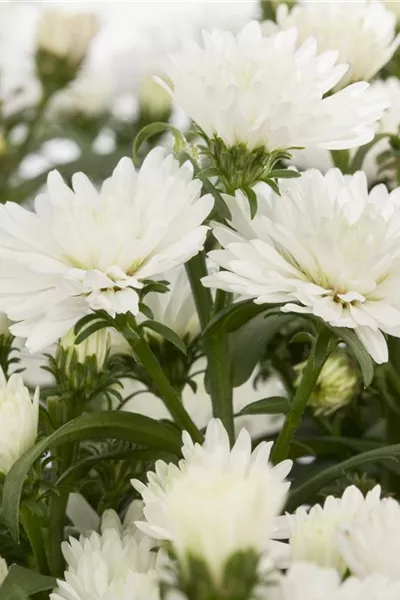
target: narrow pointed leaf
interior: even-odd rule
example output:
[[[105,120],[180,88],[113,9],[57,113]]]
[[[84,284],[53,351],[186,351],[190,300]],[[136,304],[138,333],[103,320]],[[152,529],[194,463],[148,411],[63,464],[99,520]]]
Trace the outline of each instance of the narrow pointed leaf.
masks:
[[[0,586],[0,600],[20,600],[22,597],[27,599],[32,595],[41,592],[46,592],[52,590],[58,586],[55,578],[42,575],[41,574],[30,570],[17,565],[12,565],[6,578]]]
[[[167,340],[177,348],[184,354],[186,354],[187,350],[186,346],[180,337],[171,329],[165,325],[161,323],[156,321],[149,320],[142,323],[140,327],[145,328],[152,330],[160,335]]]
[[[290,409],[290,402],[288,398],[276,396],[277,397],[272,397],[261,399],[246,406],[235,416],[247,415],[270,414],[287,414]]]
[[[183,147],[185,143],[185,140],[182,134],[179,130],[168,123],[162,122],[156,122],[148,125],[141,129],[135,138],[133,145],[132,152],[133,160],[137,166],[140,164],[139,150],[144,143],[153,136],[168,132],[172,133],[175,143],[176,148],[179,149]]]

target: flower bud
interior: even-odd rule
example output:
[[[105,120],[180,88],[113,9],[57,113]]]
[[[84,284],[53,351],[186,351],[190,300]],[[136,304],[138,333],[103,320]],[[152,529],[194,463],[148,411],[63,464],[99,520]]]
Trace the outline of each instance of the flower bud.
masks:
[[[75,344],[76,337],[72,328],[68,333],[64,335],[60,342],[60,346],[69,353],[67,361],[70,367],[73,356],[78,363],[83,364],[91,357],[96,357],[97,370],[100,371],[103,367],[111,346],[111,337],[109,331],[106,329],[102,329],[87,337],[84,341],[79,344]]]
[[[88,13],[72,14],[62,11],[49,9],[44,11],[38,29],[37,50],[36,63],[39,77],[45,88],[54,90],[63,87],[74,79],[86,56],[90,45],[99,28],[99,21],[96,15]]]
[[[338,349],[328,358],[321,371],[309,400],[309,405],[312,406],[316,414],[329,414],[350,403],[354,397],[358,390],[360,381],[359,376],[353,365],[350,357],[344,350]],[[306,363],[304,362],[294,367],[299,374],[294,385],[299,386],[302,373]]]
[[[7,474],[15,462],[29,449],[34,445],[37,436],[38,428],[39,394],[39,388],[37,388],[32,399],[28,390],[23,383],[22,377],[17,374],[13,374],[7,381],[1,369],[0,370],[0,422],[2,426],[2,433],[0,437],[0,473]]]
[[[141,117],[147,121],[167,121],[170,115],[172,104],[171,98],[167,91],[156,82],[154,80],[152,76],[146,76],[140,84],[138,97]]]

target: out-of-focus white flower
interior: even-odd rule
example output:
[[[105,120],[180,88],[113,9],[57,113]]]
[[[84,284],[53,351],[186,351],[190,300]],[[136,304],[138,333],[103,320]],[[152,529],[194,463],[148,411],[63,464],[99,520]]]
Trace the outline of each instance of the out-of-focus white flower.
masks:
[[[353,574],[363,578],[372,573],[380,573],[391,579],[400,580],[399,572],[400,534],[400,504],[392,498],[385,498],[370,510],[360,512],[350,524],[342,523],[342,532],[338,538],[338,547],[348,567]]]
[[[338,350],[330,355],[324,365],[309,399],[308,404],[313,407],[316,414],[329,414],[350,403],[354,397],[359,387],[360,379],[359,374],[352,362],[349,355],[344,351]],[[295,385],[299,385],[306,361],[296,366],[298,377]]]
[[[99,330],[87,337],[84,341],[79,344],[75,344],[76,336],[72,328],[61,338],[60,345],[64,350],[69,350],[75,353],[76,360],[83,365],[88,358],[95,356],[98,370],[101,370],[104,364],[111,347],[111,336],[107,328]]]
[[[178,466],[157,460],[155,473],[148,473],[148,485],[136,480],[131,481],[143,498],[146,521],[137,524],[146,534],[171,542],[183,570],[187,573],[190,557],[204,561],[216,586],[220,585],[224,567],[234,553],[252,551],[260,555],[267,549],[277,516],[282,508],[289,484],[284,480],[291,467],[291,461],[284,461],[273,468],[268,462],[271,444],[261,443],[252,454],[250,436],[246,430],[242,430],[231,451],[227,433],[219,419],[213,419],[208,426],[204,445],[194,444],[186,431],[183,435],[184,444],[182,450],[184,458]]]
[[[87,537],[81,536],[80,541],[70,537],[69,543],[63,542],[62,550],[68,566],[64,576],[64,580],[57,580],[58,587],[50,596],[51,600],[70,600],[75,597],[81,600],[144,600],[158,600],[159,596],[158,578],[160,559],[160,554],[152,551],[154,544],[152,540],[143,536],[137,539],[134,535],[124,530],[118,517],[114,511],[106,511],[102,519],[101,534],[93,532]]]
[[[234,212],[232,224],[236,231],[226,227],[216,226],[213,232],[224,249],[211,252],[209,257],[226,270],[202,279],[205,286],[222,289],[254,298],[255,303],[283,303],[281,311],[313,314],[335,327],[345,327],[353,329],[375,361],[381,363],[388,361],[388,348],[383,332],[400,337],[400,303],[397,291],[400,284],[399,254],[400,250],[400,188],[390,194],[384,185],[377,186],[369,194],[365,174],[361,172],[345,177],[338,169],[331,169],[325,176],[315,170],[308,170],[299,179],[281,180],[280,187],[282,196],[278,197],[263,186],[258,187],[258,213],[251,221],[247,199],[239,191],[236,196],[237,209],[233,198],[226,197]]]
[[[400,18],[400,2],[397,0],[383,0],[383,3],[395,14],[398,19]]]
[[[165,293],[149,293],[145,299],[145,304],[152,310],[155,320],[170,328],[181,337],[192,339],[200,333],[200,326],[196,309],[189,281],[183,266],[179,266],[165,273],[160,275],[158,279],[168,281],[170,290]]]
[[[52,9],[45,9],[42,14],[39,22],[37,44],[39,51],[48,53],[60,59],[65,59],[73,68],[78,68],[87,54],[90,45],[99,28],[99,19],[95,14],[87,13],[73,13]]]
[[[342,528],[352,528],[354,521],[359,514],[367,515],[371,510],[380,503],[380,489],[378,485],[364,497],[358,488],[354,486],[348,486],[340,499],[332,496],[327,497],[323,506],[316,504],[309,510],[301,506],[294,514],[282,517],[282,521],[288,529],[288,535],[292,559],[296,561],[312,562],[322,567],[332,567],[344,574],[347,569],[347,564],[342,555],[341,547],[338,543],[338,534]]]
[[[114,87],[110,77],[104,72],[98,73],[89,71],[79,76],[66,88],[55,94],[51,101],[49,108],[49,118],[54,118],[74,116],[78,114],[82,114],[90,118],[95,118],[111,110],[114,99]]]
[[[140,83],[138,91],[138,100],[141,114],[154,121],[157,121],[169,114],[171,110],[171,99],[169,94],[156,82],[152,76],[146,76]]]
[[[0,253],[10,275],[1,279],[0,305],[10,318],[17,323],[10,328],[15,335],[27,338],[27,346],[32,352],[40,350],[64,335],[80,318],[94,310],[103,309],[111,315],[129,312],[138,315],[139,293],[146,279],[156,279],[159,274],[185,262],[198,252],[203,245],[207,229],[202,223],[212,209],[213,199],[209,196],[200,197],[201,181],[192,179],[193,168],[189,162],[182,166],[170,155],[165,157],[165,151],[159,147],[148,154],[139,172],[136,172],[131,160],[124,157],[99,192],[84,174],[78,173],[72,177],[73,191],[66,184],[55,170],[48,176],[47,193],[38,196],[35,203],[35,214],[11,202],[0,207]]]
[[[38,431],[39,389],[37,387],[32,400],[29,391],[24,385],[21,376],[17,374],[13,374],[7,381],[1,369],[0,370],[0,422],[2,426],[2,433],[0,439],[0,473],[7,474],[15,462],[29,449],[34,445]]]
[[[373,138],[373,125],[387,105],[386,99],[368,90],[368,84],[364,82],[353,84],[340,92],[323,98],[342,78],[347,70],[347,65],[335,65],[337,52],[331,51],[318,55],[316,40],[311,38],[297,50],[297,34],[295,29],[280,32],[270,37],[263,36],[259,24],[253,21],[236,37],[228,32],[218,30],[203,34],[204,48],[191,41],[167,63],[166,71],[171,81],[170,92],[175,100],[210,138],[217,135],[229,147],[244,143],[249,150],[262,147],[269,151],[297,146],[315,146],[334,149],[349,148],[366,143]]]
[[[337,50],[340,62],[349,64],[349,69],[339,84],[341,88],[350,83],[361,80],[369,81],[392,57],[400,42],[400,36],[395,37],[396,29],[396,19],[392,12],[386,8],[382,2],[375,0],[358,0],[354,2],[328,1],[319,2],[305,2],[289,10],[288,5],[280,4],[277,8],[277,22],[279,27],[285,30],[292,28],[296,28],[298,32],[298,44],[301,44],[311,37],[316,37],[319,52],[333,50]]]
[[[0,558],[0,585],[2,584],[6,577],[8,573],[8,569],[6,561],[1,557]]]
[[[400,600],[400,582],[393,582],[384,577],[377,575],[373,575],[361,580],[351,576],[343,582],[338,572],[333,569],[322,568],[308,563],[295,562],[285,575],[281,577],[276,590],[273,590],[272,600]]]

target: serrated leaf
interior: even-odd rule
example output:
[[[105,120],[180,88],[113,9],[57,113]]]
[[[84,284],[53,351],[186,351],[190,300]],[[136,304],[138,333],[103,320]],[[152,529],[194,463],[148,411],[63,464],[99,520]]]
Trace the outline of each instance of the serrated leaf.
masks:
[[[185,139],[180,130],[168,123],[162,122],[155,122],[157,123],[152,123],[142,128],[136,136],[133,145],[132,152],[133,160],[136,165],[140,165],[139,151],[144,142],[156,135],[166,132],[172,133],[175,142],[176,150],[185,146]]]
[[[106,411],[86,414],[80,416],[66,424],[49,436],[38,442],[15,463],[6,477],[4,485],[2,503],[4,521],[14,540],[19,541],[19,507],[23,485],[29,471],[34,462],[47,450],[68,443],[91,439],[102,439],[107,438],[131,442],[143,445],[149,448],[159,448],[179,455],[181,445],[180,436],[155,420],[133,413],[114,411]]]
[[[287,414],[291,407],[289,399],[285,397],[275,396],[277,397],[272,397],[261,399],[246,406],[235,416],[249,415],[270,414]]]
[[[184,354],[186,354],[187,350],[186,346],[181,338],[171,329],[165,325],[159,322],[151,320],[147,320],[140,324],[141,328],[144,328],[152,330],[160,335],[167,340],[177,348]]]
[[[32,595],[41,592],[46,592],[52,590],[57,587],[57,582],[55,578],[42,575],[38,573],[17,565],[12,565],[5,580],[0,586],[0,600],[16,600],[27,599]]]

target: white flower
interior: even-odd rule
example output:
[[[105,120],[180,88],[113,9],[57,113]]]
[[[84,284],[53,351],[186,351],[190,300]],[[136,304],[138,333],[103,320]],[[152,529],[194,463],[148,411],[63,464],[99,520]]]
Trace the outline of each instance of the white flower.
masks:
[[[338,538],[338,545],[347,565],[352,573],[363,578],[372,573],[380,573],[389,578],[400,581],[399,559],[400,553],[400,505],[393,498],[386,498],[366,512],[362,511],[350,525],[343,523],[342,532]]]
[[[9,336],[10,334],[9,328],[11,324],[10,321],[4,313],[0,313],[0,336]]]
[[[150,539],[143,536],[139,538],[124,530],[116,514],[112,511],[108,511],[103,515],[101,535],[93,531],[88,537],[81,536],[79,541],[73,538],[63,543],[62,548],[68,567],[64,575],[64,580],[57,580],[58,587],[50,596],[50,600],[158,600],[159,596],[158,579],[161,558],[160,553],[151,552],[154,544]]]
[[[189,281],[183,266],[179,266],[159,276],[158,279],[168,281],[170,290],[165,293],[149,293],[145,299],[145,304],[152,310],[155,320],[170,328],[182,338],[187,338],[192,339],[200,333],[200,326],[196,309]]]
[[[89,118],[95,118],[111,110],[114,98],[114,91],[111,76],[107,72],[95,73],[89,71],[77,77],[68,87],[61,90],[55,94],[51,100],[48,113],[49,119],[56,118],[73,116],[77,114],[83,114]]]
[[[399,0],[383,0],[383,3],[395,14],[398,19],[400,18],[400,4]]]
[[[337,541],[337,536],[342,527],[350,527],[359,513],[365,514],[380,502],[380,489],[378,485],[364,497],[358,488],[354,486],[348,486],[340,499],[332,496],[327,497],[323,506],[316,504],[309,510],[301,506],[294,514],[283,517],[281,521],[286,524],[292,559],[296,561],[312,562],[322,567],[332,567],[344,574],[347,568]]]
[[[336,94],[323,98],[341,79],[347,70],[347,65],[335,65],[338,52],[330,51],[317,56],[317,42],[311,38],[297,50],[295,29],[281,32],[269,37],[263,36],[259,24],[252,22],[236,37],[228,32],[217,30],[211,33],[203,32],[204,48],[191,41],[172,57],[166,68],[171,84],[173,98],[204,131],[209,137],[218,136],[230,147],[244,142],[250,150],[264,146],[268,151],[296,146],[315,146],[335,149],[348,148],[366,143],[373,138],[372,124],[379,118],[387,104],[386,99],[367,90],[369,84],[358,82]]]
[[[137,523],[144,532],[157,538],[170,541],[184,571],[187,571],[189,558],[197,558],[205,562],[216,585],[220,583],[224,567],[231,556],[237,552],[254,550],[258,554],[264,553],[269,544],[276,517],[283,505],[289,484],[284,480],[291,467],[291,461],[285,461],[272,468],[268,462],[271,444],[261,443],[252,454],[250,437],[246,430],[242,430],[231,451],[227,434],[221,422],[214,418],[208,426],[204,445],[194,444],[187,433],[183,434],[184,444],[182,450],[184,458],[178,466],[157,461],[155,473],[149,472],[147,486],[138,480],[131,481],[144,499],[144,514],[148,522]]]
[[[287,573],[280,579],[277,590],[272,595],[273,600],[400,600],[400,582],[392,582],[384,577],[377,575],[370,576],[363,580],[351,577],[342,582],[339,573],[333,569],[323,569],[315,565],[299,562],[295,562]]]
[[[396,19],[392,12],[386,8],[382,2],[375,0],[358,0],[354,2],[325,1],[321,2],[306,2],[290,10],[284,3],[277,7],[277,24],[283,29],[297,28],[298,34],[298,45],[304,42],[310,37],[316,37],[319,51],[338,50],[338,58],[341,62],[349,64],[349,70],[339,84],[340,88],[355,81],[364,80],[369,81],[392,57],[400,42],[400,36],[395,37],[396,29]]]
[[[38,351],[55,341],[70,329],[80,318],[94,310],[103,309],[111,315],[129,312],[138,315],[139,290],[143,287],[145,279],[156,279],[159,274],[185,262],[198,252],[204,243],[207,227],[200,225],[211,210],[214,200],[209,196],[200,197],[201,181],[192,179],[192,167],[188,162],[181,167],[171,155],[166,157],[163,149],[157,148],[147,156],[139,172],[135,171],[131,160],[124,158],[98,192],[85,175],[78,173],[72,177],[73,192],[64,182],[58,172],[54,171],[48,176],[47,194],[38,196],[35,203],[36,214],[10,202],[0,207],[0,255],[8,266],[8,277],[1,278],[0,306],[16,324],[11,329],[15,335],[27,338],[27,347],[32,351]]]
[[[0,587],[1,585],[5,579],[8,573],[8,569],[6,561],[1,557],[0,558]]]
[[[32,400],[29,391],[24,385],[21,375],[13,374],[7,381],[1,369],[0,370],[0,421],[2,428],[2,432],[0,438],[0,473],[7,474],[15,462],[28,450],[34,445],[37,436],[38,428],[39,394],[39,388],[37,388]]]
[[[53,55],[58,58],[67,60],[70,65],[74,67],[79,67],[86,55],[90,45],[99,28],[99,19],[95,14],[75,13],[51,9],[46,9],[42,13],[38,28],[38,37],[37,41],[38,49]]]
[[[258,212],[254,220],[250,220],[248,201],[239,191],[236,196],[237,208],[233,198],[226,198],[233,212],[233,226],[239,233],[225,227],[216,227],[214,233],[224,249],[211,252],[209,257],[226,270],[202,279],[204,284],[255,298],[255,303],[284,303],[281,311],[313,314],[335,327],[352,328],[376,362],[382,363],[388,360],[387,342],[382,332],[400,337],[400,300],[397,292],[400,284],[400,188],[390,194],[384,185],[377,186],[369,194],[365,174],[359,172],[352,176],[345,177],[336,169],[332,169],[324,176],[316,170],[309,170],[298,179],[282,180],[280,184],[281,198],[266,190],[264,186],[258,186]]]
[[[390,105],[384,112],[381,118],[376,124],[376,135],[383,134],[389,134],[398,135],[400,124],[400,82],[397,77],[391,77],[385,80],[376,80],[371,83],[371,90],[387,97]],[[394,168],[388,165],[383,168],[377,161],[378,156],[384,152],[390,150],[389,140],[386,138],[376,141],[365,157],[362,164],[362,169],[366,174],[369,184],[371,185],[379,181],[385,180],[391,189],[397,186]],[[301,169],[316,168],[323,172],[325,172],[334,166],[334,163],[330,151],[314,147],[303,150],[297,150],[292,153],[292,163]],[[350,153],[351,160],[353,158],[358,149],[354,148]]]
[[[346,351],[339,349],[328,357],[319,375],[315,386],[311,394],[308,402],[309,406],[312,406],[316,414],[329,414],[350,403],[358,390],[360,380],[359,375]],[[295,369],[298,374],[295,384],[299,386],[306,362],[296,365]]]

